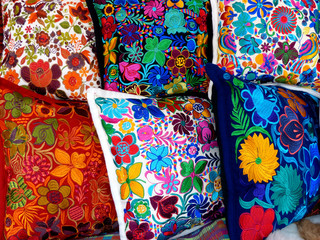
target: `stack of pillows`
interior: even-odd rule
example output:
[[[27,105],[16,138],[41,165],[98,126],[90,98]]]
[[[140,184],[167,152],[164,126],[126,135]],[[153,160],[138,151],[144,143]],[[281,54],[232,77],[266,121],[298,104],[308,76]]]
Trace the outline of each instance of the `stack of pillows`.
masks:
[[[320,66],[319,61],[319,16],[320,4],[318,0],[294,1],[213,1],[183,0],[173,1],[101,0],[61,2],[51,1],[27,0],[23,1],[1,1],[3,28],[3,49],[0,70],[0,148],[0,200],[1,204],[0,229],[6,239],[69,239],[92,236],[119,230],[121,239],[173,239],[191,232],[226,215],[230,239],[262,239],[275,230],[300,219],[310,212],[319,198],[320,174],[320,159],[318,142],[319,126],[319,87]],[[288,83],[299,86],[273,84],[270,83]]]

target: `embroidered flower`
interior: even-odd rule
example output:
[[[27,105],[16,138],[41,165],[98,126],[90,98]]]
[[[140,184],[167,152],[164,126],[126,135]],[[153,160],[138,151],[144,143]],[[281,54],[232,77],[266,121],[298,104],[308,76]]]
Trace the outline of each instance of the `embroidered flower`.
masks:
[[[271,16],[271,22],[272,26],[278,33],[287,35],[287,34],[291,33],[295,30],[297,23],[297,18],[295,12],[290,9],[290,8],[283,6],[275,8]]]
[[[217,64],[221,69],[231,74],[233,74],[234,68],[235,70],[235,66],[233,62],[234,61],[231,61],[227,58],[222,58],[222,61],[221,59],[220,63]]]
[[[204,214],[207,211],[210,204],[210,202],[208,199],[208,197],[206,197],[201,194],[200,195],[193,195],[193,197],[187,204],[187,215],[192,218],[201,218],[203,213]]]
[[[51,214],[56,214],[59,210],[59,209],[63,210],[68,208],[70,204],[68,199],[66,198],[70,195],[71,191],[70,187],[65,185],[59,186],[59,184],[55,179],[54,181],[53,179],[48,182],[47,187],[43,186],[42,186],[38,188],[38,195],[39,193],[40,197],[38,200],[38,204],[41,206],[47,206],[47,211]]]
[[[69,6],[69,11],[71,15],[78,18],[81,22],[86,23],[90,22],[91,20],[88,8],[84,6],[82,2],[78,2],[76,6],[77,7]]]
[[[82,79],[78,73],[74,71],[72,72],[68,72],[65,76],[65,80],[64,78],[63,83],[66,89],[73,91],[77,90],[82,84]]]
[[[175,174],[170,172],[171,171],[170,168],[166,168],[164,172],[165,173],[165,177],[163,177],[155,175],[156,179],[163,182],[161,186],[162,186],[163,189],[166,189],[166,194],[168,194],[173,191],[173,192],[177,192],[178,190],[177,186],[180,184],[180,181],[176,179],[176,178]]]
[[[157,148],[152,147],[151,146],[150,151],[146,152],[147,157],[151,160],[150,169],[151,171],[155,171],[159,172],[163,169],[161,168],[169,167],[174,164],[173,163],[172,160],[168,156],[168,147],[162,146],[160,146]]]
[[[107,19],[106,17],[101,18],[101,22],[102,28],[101,27],[103,38],[104,40],[109,39],[111,38],[117,27],[117,26],[114,22],[114,18],[111,16],[110,15]]]
[[[299,119],[296,114],[290,107],[286,106],[284,109],[284,114],[281,115],[280,118],[278,131],[280,132],[280,140],[282,144],[283,145],[288,148],[290,154],[294,154],[298,152],[301,148],[303,143],[304,133],[304,128],[300,122]]]
[[[111,138],[112,145],[111,149],[111,153],[115,156],[115,162],[118,168],[119,167],[125,163],[127,164],[132,163],[135,157],[139,155],[139,147],[135,144],[136,142],[136,138],[134,134],[131,133],[129,134],[123,136],[125,137],[114,135]]]
[[[50,237],[54,237],[59,235],[60,231],[60,229],[58,225],[60,224],[60,220],[55,217],[51,217],[47,222],[37,222],[37,227],[35,227],[35,231],[40,233],[40,238],[43,239],[49,239]]]
[[[277,172],[276,176],[273,177],[275,181],[273,181],[270,189],[273,193],[271,196],[271,200],[273,200],[274,204],[282,214],[287,214],[292,212],[296,210],[299,205],[300,199],[302,197],[302,193],[303,188],[302,187],[303,183],[300,176],[297,171],[297,169],[295,169],[290,165],[280,166],[280,168]]]
[[[51,167],[51,165],[49,161],[45,158],[40,158],[40,157],[36,155],[34,156],[27,156],[27,157],[24,163],[24,168],[25,178],[27,181],[31,181],[35,186],[39,183],[43,183],[45,180],[45,178],[48,174]]]
[[[137,25],[131,24],[129,25],[124,25],[120,32],[123,37],[122,38],[122,42],[127,45],[130,45],[136,41],[139,41],[140,39],[140,37],[138,33],[138,29]]]
[[[276,49],[274,53],[276,59],[281,60],[282,60],[283,64],[287,65],[289,61],[290,60],[294,60],[298,58],[298,52],[294,47],[296,42],[289,43],[285,42],[281,43],[282,42],[278,42],[279,48]]]
[[[76,71],[80,69],[85,65],[85,61],[82,55],[78,53],[72,53],[68,58],[66,63],[67,63],[68,68],[72,69],[72,70]]]
[[[183,75],[185,75],[187,71],[187,68],[189,68],[193,65],[193,61],[190,57],[190,54],[188,50],[183,50],[181,53],[179,50],[175,49],[171,52],[171,56],[170,58],[167,62],[167,65],[171,71],[173,75],[178,75],[179,73]]]
[[[119,38],[115,37],[111,39],[109,43],[107,40],[104,44],[104,53],[103,51],[104,59],[104,67],[106,67],[109,62],[109,60],[113,63],[115,64],[117,60],[117,57],[114,48],[116,47],[117,39]],[[118,77],[118,66],[113,66],[111,65],[108,71],[109,74],[108,75],[109,79],[114,79]]]
[[[84,169],[86,166],[85,160],[86,158],[85,154],[79,154],[76,152],[72,152],[71,156],[66,152],[57,148],[55,151],[55,157],[58,163],[61,163],[56,168],[51,171],[51,175],[61,178],[62,178],[68,175],[75,182],[80,186],[82,185],[84,176],[83,175],[82,171],[79,169]]]
[[[146,126],[139,128],[137,132],[138,137],[140,141],[147,141],[151,140],[154,136],[153,129],[149,126]]]
[[[196,19],[196,22],[199,26],[200,31],[205,32],[207,32],[207,15],[204,9],[200,9],[199,15]]]
[[[217,144],[216,135],[213,124],[207,122],[207,121],[203,121],[199,123],[196,129],[197,130],[198,138],[199,143],[203,145],[201,149],[202,151],[203,152],[210,151],[211,148],[214,148],[218,146]]]
[[[207,118],[211,117],[211,114],[209,109],[211,105],[210,104],[208,101],[205,101],[199,98],[191,98],[187,100],[190,102],[185,105],[185,109],[192,112],[194,118],[198,119],[202,116]]]
[[[189,162],[181,162],[181,175],[186,178],[182,181],[181,186],[180,192],[183,193],[187,192],[193,187],[200,193],[202,192],[203,184],[203,180],[198,176],[196,175],[199,175],[203,173],[207,165],[207,161],[203,160],[198,161],[194,167],[194,161],[192,160],[187,161]]]
[[[232,7],[228,5],[225,6],[225,10],[221,15],[221,20],[223,20],[223,26],[227,26],[231,25],[231,24],[234,20],[234,19],[237,15]]]
[[[258,14],[256,15],[260,18],[265,18],[267,15],[269,11],[273,9],[273,5],[272,3],[267,1],[268,0],[249,0],[248,2],[249,6],[247,7],[247,11],[252,15]]]
[[[27,202],[27,199],[32,200],[36,198],[32,193],[33,193],[31,189],[28,189],[28,185],[24,182],[24,178],[20,176],[16,179],[18,180],[13,180],[8,184],[8,188],[6,197],[7,205],[8,206],[13,210],[20,208],[25,206]]]
[[[167,32],[168,34],[185,33],[187,32],[187,30],[185,26],[185,22],[186,23],[184,15],[180,10],[176,9],[170,9],[165,15],[165,17],[164,26],[167,27]]]
[[[142,198],[144,197],[144,189],[143,187],[137,178],[140,176],[142,167],[142,163],[134,163],[136,164],[128,165],[126,168],[122,167],[121,168],[116,170],[117,179],[120,184],[121,184],[120,191],[121,199],[123,200],[128,198],[130,194],[131,193],[132,193]]]
[[[259,183],[272,181],[273,176],[276,175],[275,169],[277,169],[279,165],[277,156],[278,152],[274,147],[274,143],[270,144],[269,138],[264,138],[261,133],[257,136],[255,132],[252,136],[248,136],[241,145],[239,160],[241,160],[240,168],[243,169],[243,174],[248,176],[248,181],[254,180],[254,183],[261,182]]]
[[[136,217],[142,219],[140,218],[145,218],[151,215],[151,213],[149,205],[149,201],[145,199],[134,199],[132,202],[133,207],[134,211]]]
[[[58,64],[54,64],[51,68],[49,62],[45,62],[41,59],[40,59],[36,62],[32,62],[29,67],[26,66],[22,67],[21,72],[21,76],[25,81],[29,83],[29,85],[30,89],[42,95],[45,95],[47,91],[53,95],[60,86],[60,82],[56,79],[60,78],[62,73],[60,68]]]
[[[18,85],[20,81],[19,76],[19,74],[13,69],[9,69],[5,75],[4,78],[9,81],[17,85]]]
[[[182,108],[182,103],[183,105],[184,101],[177,100],[177,97],[169,97],[167,98],[159,98],[157,101],[158,107],[161,109],[168,109],[170,112],[175,113],[176,110],[180,111],[184,108]]]
[[[218,200],[219,197],[222,197],[222,191],[221,178],[217,171],[213,170],[209,173],[209,178],[210,182],[209,183],[206,187],[206,191],[209,193],[212,193],[212,200],[214,201]]]
[[[162,218],[170,219],[171,218],[173,214],[178,214],[178,209],[176,206],[176,205],[178,201],[178,197],[176,196],[159,196],[158,195],[150,197],[150,202],[154,210],[157,210],[157,216],[159,219]]]
[[[150,70],[149,79],[149,83],[153,85],[154,86],[160,86],[160,87],[164,85],[165,84],[167,84],[170,77],[169,71],[162,67],[155,66],[155,67]]]
[[[109,181],[108,177],[104,176],[101,176],[97,179],[92,179],[89,181],[90,185],[90,189],[92,192],[92,203],[94,204],[103,203],[108,203],[106,202],[110,201],[111,193]]]
[[[36,42],[40,45],[38,46],[43,46],[43,47],[47,46],[50,42],[50,37],[46,32],[42,31],[36,34]]]
[[[150,114],[154,117],[159,118],[163,118],[164,116],[164,114],[160,109],[153,105],[153,100],[151,99],[128,99],[128,101],[134,104],[132,107],[132,109],[134,113],[134,118],[139,119],[145,118],[143,119],[146,121],[148,121],[150,116]]]
[[[152,17],[156,19],[164,15],[164,8],[161,3],[156,0],[154,1],[147,2],[145,6],[144,7],[144,13],[150,17],[150,18]]]
[[[311,83],[317,78],[317,69],[315,68],[312,69],[310,68],[304,71],[300,74],[300,81],[302,84]]]
[[[31,107],[32,99],[28,97],[24,97],[18,92],[14,92],[12,93],[8,93],[4,95],[5,103],[4,108],[7,110],[11,110],[11,114],[13,118],[17,118],[21,117],[22,113],[24,114],[28,114],[31,113],[32,109]]]
[[[6,57],[4,61],[5,61],[5,63],[6,67],[10,69],[16,67],[17,63],[18,63],[18,59],[16,54],[13,52],[9,52]]]
[[[191,143],[187,146],[186,151],[187,154],[190,158],[195,157],[198,155],[199,151],[199,149],[198,144],[192,143]]]
[[[273,223],[275,218],[275,214],[273,209],[267,209],[265,212],[264,210],[261,206],[255,205],[250,209],[250,213],[245,212],[240,215],[239,222],[240,227],[242,230],[241,236],[241,240],[253,239],[255,240],[262,239],[266,237],[272,232],[273,228]]]
[[[130,133],[133,132],[134,128],[135,128],[135,124],[133,120],[134,119],[130,119],[126,118],[122,120],[119,123],[119,130],[124,134]]]
[[[172,124],[175,132],[179,132],[182,135],[190,135],[190,131],[191,133],[194,129],[193,124],[193,120],[187,115],[183,113],[178,113],[174,115],[173,116]]]
[[[153,231],[152,233],[149,225],[147,222],[143,222],[139,224],[139,222],[135,221],[130,221],[129,224],[129,231],[126,232],[126,236],[128,239],[129,240],[136,240],[141,239],[148,240],[154,238],[154,235]]]
[[[232,24],[235,28],[234,33],[238,36],[240,37],[246,35],[247,33],[247,32],[252,35],[254,34],[254,23],[256,18],[251,18],[249,14],[250,13],[244,12],[243,13],[239,15],[238,20],[233,22]]]
[[[120,62],[119,65],[121,73],[123,73],[124,78],[129,81],[135,81],[137,79],[138,81],[141,77],[140,73],[138,72],[141,68],[141,65],[136,63],[134,63]]]

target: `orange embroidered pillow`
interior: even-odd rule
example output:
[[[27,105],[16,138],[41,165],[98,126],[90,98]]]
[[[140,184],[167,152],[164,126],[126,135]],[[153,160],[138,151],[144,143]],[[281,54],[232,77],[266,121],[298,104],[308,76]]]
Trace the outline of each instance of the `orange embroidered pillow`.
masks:
[[[20,239],[19,236],[34,237],[45,239],[53,237],[57,239],[72,239],[78,237],[86,237],[116,230],[117,226],[117,217],[110,190],[109,182],[102,150],[86,103],[75,101],[69,102],[56,100],[39,95],[31,91],[18,86],[4,79],[0,79],[0,113],[1,151],[5,158],[0,158],[1,166],[5,165],[7,176],[7,186],[5,224],[5,236],[8,240],[11,237]]]

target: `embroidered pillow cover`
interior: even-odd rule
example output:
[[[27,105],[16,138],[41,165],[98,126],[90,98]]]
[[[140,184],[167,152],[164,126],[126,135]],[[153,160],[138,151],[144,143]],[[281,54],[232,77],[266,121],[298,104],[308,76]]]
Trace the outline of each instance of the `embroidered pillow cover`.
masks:
[[[309,93],[291,90],[277,86],[266,86],[243,82],[221,69],[216,65],[208,64],[206,70],[216,89],[217,113],[217,126],[219,133],[223,159],[223,166],[227,187],[224,193],[227,200],[226,204],[228,228],[231,239],[264,239],[272,231],[299,220],[310,211],[319,198],[320,174],[320,159],[318,141],[318,112],[319,101],[314,99]]]
[[[104,88],[113,91],[117,91],[139,95],[147,96],[170,95],[189,91],[206,93],[208,88],[208,80],[205,75],[204,65],[207,61],[208,28],[207,19],[210,13],[210,4],[208,0],[201,1],[197,0],[183,1],[161,1],[155,0],[149,1],[127,0],[104,1],[92,0],[102,35],[104,63],[105,70],[104,79]]]
[[[90,89],[88,93],[89,105],[108,165],[108,171],[111,181],[111,191],[116,204],[121,239],[135,239],[136,234],[141,233],[141,239],[168,239],[188,230],[193,231],[200,225],[210,222],[223,216],[224,209],[220,176],[220,163],[215,130],[215,124],[210,103],[206,100],[195,97],[171,97],[159,99],[145,98],[132,98],[126,94],[121,95],[98,89]],[[119,98],[113,98],[116,94]]]
[[[258,80],[263,82],[268,81],[272,81],[281,83],[296,84],[300,86],[305,86],[319,91],[320,83],[320,66],[319,55],[320,39],[319,35],[320,29],[320,21],[319,17],[320,3],[318,0],[307,0],[303,1],[291,0],[255,0],[241,1],[237,0],[227,1],[219,0],[219,12],[220,20],[218,29],[218,65],[230,73],[246,81]]]
[[[5,239],[46,239],[50,238],[61,239],[73,239],[77,237],[85,237],[113,231],[117,228],[117,216],[110,190],[109,181],[103,154],[98,137],[95,130],[87,104],[79,101],[68,102],[55,100],[35,93],[16,85],[4,79],[0,79],[0,109],[1,155],[5,155],[0,160],[5,169],[8,177],[5,181],[8,189],[6,194]]]
[[[69,2],[65,1],[57,1],[21,0],[19,1],[1,1],[2,7],[4,30],[4,50],[0,72],[1,76],[21,86],[27,86],[32,90],[40,94],[58,98],[67,98],[75,100],[86,100],[86,92],[89,87],[100,87],[101,83],[97,59],[95,55],[95,37],[93,29],[93,24],[85,0],[78,0]]]

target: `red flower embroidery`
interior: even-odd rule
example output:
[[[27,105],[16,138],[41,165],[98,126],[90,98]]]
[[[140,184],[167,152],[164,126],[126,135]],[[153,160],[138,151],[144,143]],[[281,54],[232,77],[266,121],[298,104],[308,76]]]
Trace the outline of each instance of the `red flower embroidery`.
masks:
[[[178,197],[176,196],[165,196],[167,197],[159,196],[154,196],[150,198],[150,200],[151,204],[155,211],[156,209],[157,211],[157,216],[159,219],[161,215],[162,218],[170,219],[171,218],[173,214],[178,214],[178,208],[174,205],[176,205],[178,201]]]
[[[243,230],[241,234],[241,240],[261,240],[268,236],[272,231],[273,229],[273,222],[275,218],[275,214],[273,209],[267,209],[264,213],[264,209],[260,206],[255,205],[251,208],[250,213],[244,213],[240,215],[239,222],[240,228]]]
[[[178,51],[180,50],[174,49],[171,54],[171,58],[168,60],[167,65],[170,69],[172,71],[173,75],[179,75],[180,72],[183,75],[185,75],[187,71],[187,68],[190,68],[193,64],[193,60],[189,58],[190,54],[188,50],[183,50],[182,52]]]
[[[139,151],[139,147],[135,144],[135,139],[132,135],[128,134],[130,135],[125,135],[122,140],[119,136],[112,136],[111,141],[112,139],[112,144],[115,146],[112,146],[111,151],[112,153],[115,157],[116,164],[117,164],[119,168],[123,163],[127,163],[127,164],[131,163],[131,158],[133,158]]]
[[[199,25],[199,29],[203,32],[203,31],[206,32],[207,32],[207,15],[206,13],[202,8],[199,13],[199,17],[196,20],[197,24]]]
[[[116,29],[116,24],[115,26],[113,17],[109,16],[111,17],[105,18],[105,17],[101,19],[102,28],[102,32],[104,40],[108,39],[106,38],[111,38],[113,33]]]

